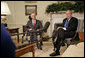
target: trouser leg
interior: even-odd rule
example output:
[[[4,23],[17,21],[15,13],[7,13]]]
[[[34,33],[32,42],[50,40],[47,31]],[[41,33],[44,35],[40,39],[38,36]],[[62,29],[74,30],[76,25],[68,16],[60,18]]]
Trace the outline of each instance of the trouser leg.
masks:
[[[26,39],[28,42],[28,37],[29,31],[26,35]]]
[[[35,37],[33,39],[36,43],[37,48],[39,49],[40,48],[40,44],[38,39],[37,38],[37,34],[35,33],[33,33],[33,37]]]
[[[30,33],[30,42],[33,43],[34,42],[33,38],[34,38],[32,33]]]
[[[42,51],[42,38],[40,38],[39,43],[39,47]]]
[[[56,38],[58,30],[57,32],[57,28],[56,30],[53,30],[52,37],[52,38]]]
[[[58,32],[58,33],[55,46],[57,48],[55,49],[59,51],[61,46],[61,41],[65,40],[64,39],[64,30],[63,29],[59,29]]]
[[[39,43],[37,39],[36,41],[36,45],[39,50]]]

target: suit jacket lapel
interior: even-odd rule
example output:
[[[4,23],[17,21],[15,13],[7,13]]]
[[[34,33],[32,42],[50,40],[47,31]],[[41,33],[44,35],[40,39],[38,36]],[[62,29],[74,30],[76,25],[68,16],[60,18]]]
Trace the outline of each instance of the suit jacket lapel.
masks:
[[[30,23],[30,24],[33,29],[32,19]]]
[[[69,20],[68,27],[71,22],[72,20],[72,18]]]
[[[37,21],[36,19],[35,27],[36,29]]]

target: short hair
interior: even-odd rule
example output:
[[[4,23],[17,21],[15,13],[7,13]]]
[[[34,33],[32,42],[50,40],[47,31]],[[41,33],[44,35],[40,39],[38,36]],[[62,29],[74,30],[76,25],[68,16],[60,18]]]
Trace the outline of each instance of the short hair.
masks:
[[[71,10],[67,10],[66,13],[69,12],[72,14],[72,11]]]
[[[33,12],[29,15],[34,14],[37,15],[35,14],[37,13]]]

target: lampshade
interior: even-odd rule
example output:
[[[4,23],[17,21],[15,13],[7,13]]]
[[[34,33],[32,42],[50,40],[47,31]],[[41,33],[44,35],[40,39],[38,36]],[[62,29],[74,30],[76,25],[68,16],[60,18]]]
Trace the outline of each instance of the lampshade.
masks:
[[[3,1],[1,1],[1,15],[10,15],[12,13],[10,11],[7,3]]]

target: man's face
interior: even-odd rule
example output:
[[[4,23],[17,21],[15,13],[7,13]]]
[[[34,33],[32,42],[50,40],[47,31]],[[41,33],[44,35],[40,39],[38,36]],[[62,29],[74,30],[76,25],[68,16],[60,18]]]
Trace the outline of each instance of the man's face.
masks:
[[[33,13],[32,12],[31,17],[34,21],[36,19],[36,15]]]
[[[66,11],[66,15],[69,20],[72,16],[72,13],[68,11],[67,13]]]

